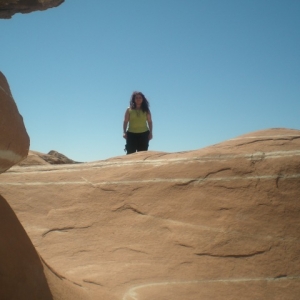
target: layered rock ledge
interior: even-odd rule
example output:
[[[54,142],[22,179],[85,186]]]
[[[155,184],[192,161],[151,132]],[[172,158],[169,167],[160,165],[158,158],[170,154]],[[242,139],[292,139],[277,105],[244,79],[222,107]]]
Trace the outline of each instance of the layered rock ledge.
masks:
[[[2,175],[0,186],[2,196],[6,198],[24,227],[36,249],[59,282],[77,288],[81,299],[141,300],[156,299],[192,300],[199,299],[254,299],[258,300],[275,299],[297,300],[300,293],[300,221],[299,217],[300,167],[300,131],[289,129],[271,129],[251,133],[203,149],[179,153],[143,152],[91,163],[68,165],[50,165],[26,167],[14,167]],[[67,299],[60,289],[52,299]]]

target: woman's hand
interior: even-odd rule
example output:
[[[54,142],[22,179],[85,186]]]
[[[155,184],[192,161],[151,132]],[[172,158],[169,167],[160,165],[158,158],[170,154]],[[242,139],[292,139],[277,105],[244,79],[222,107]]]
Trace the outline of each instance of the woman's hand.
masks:
[[[127,133],[125,133],[127,132],[123,133],[123,138],[126,139],[127,139]]]
[[[148,138],[150,141],[153,137],[153,136],[151,132],[150,131]]]

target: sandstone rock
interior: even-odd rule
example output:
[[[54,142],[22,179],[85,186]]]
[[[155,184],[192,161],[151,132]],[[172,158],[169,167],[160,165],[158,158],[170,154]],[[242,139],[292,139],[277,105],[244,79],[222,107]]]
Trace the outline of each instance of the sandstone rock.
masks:
[[[75,300],[91,299],[88,294],[82,289],[75,285],[59,274],[41,260],[28,236],[14,213],[4,198],[0,196],[0,262],[1,269],[0,282],[0,299],[15,300],[50,300],[54,299]]]
[[[45,154],[35,151],[29,150],[28,155],[26,158],[26,159],[23,160],[17,165],[22,166],[27,166],[44,165],[50,165],[50,163],[46,161],[43,157]]]
[[[64,0],[0,0],[0,18],[4,19],[8,19],[12,17],[15,13],[29,13],[35,11],[40,11],[45,10],[49,8],[57,7],[58,6],[64,2]]]
[[[42,153],[37,151],[32,151],[30,150],[26,159],[25,159],[18,164],[20,166],[29,166],[40,165],[61,164],[74,164],[81,163],[70,159],[64,155],[56,151],[52,150],[47,154]]]
[[[0,281],[1,285],[0,294],[0,299],[52,299],[44,273],[42,264],[36,251],[22,226],[16,216],[3,197],[0,196],[0,209],[1,213],[0,222],[0,258],[1,272]]]
[[[253,300],[284,299],[295,300],[299,298],[300,290],[300,204],[299,200],[300,184],[300,130],[274,129],[251,133],[199,150],[179,153],[143,152],[96,162],[73,165],[48,165],[25,168],[15,166],[1,176],[0,191],[15,211],[37,250],[49,266],[70,282],[74,282],[86,290],[91,299],[146,300],[154,299],[163,300],[234,299]],[[58,293],[55,299],[65,299]]]
[[[13,98],[7,81],[4,75],[0,71],[0,140],[0,174],[22,160],[27,156],[29,148],[29,138],[24,125],[23,119],[19,113],[16,105]]]

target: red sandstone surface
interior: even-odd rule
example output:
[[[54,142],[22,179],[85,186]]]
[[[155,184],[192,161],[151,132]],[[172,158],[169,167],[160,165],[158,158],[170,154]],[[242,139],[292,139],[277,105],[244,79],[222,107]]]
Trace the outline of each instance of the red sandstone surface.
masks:
[[[238,300],[298,300],[300,293],[300,230],[299,205],[300,179],[300,131],[291,129],[271,129],[250,133],[207,148],[179,153],[145,152],[90,163],[76,164],[58,152],[46,154],[30,151],[26,160],[29,147],[29,138],[4,76],[0,72],[0,113],[1,117],[0,154],[0,172],[7,171],[0,176],[0,300],[120,300]],[[42,10],[62,4],[63,0],[38,1],[34,0],[10,1],[0,1],[0,18],[9,18],[17,12],[25,13],[37,10]]]
[[[11,93],[9,85],[4,75],[0,71],[0,174],[22,160],[27,156],[29,148],[29,137],[27,133],[24,125],[22,116],[20,115],[15,102]]]
[[[51,165],[15,167],[1,175],[0,192],[15,212],[25,231],[18,225],[19,230],[18,247],[24,250],[24,255],[9,251],[5,257],[7,263],[17,260],[24,263],[34,261],[34,269],[14,268],[9,274],[25,272],[28,280],[43,270],[45,277],[44,294],[49,289],[54,299],[73,299],[103,299],[126,300],[171,299],[177,300],[216,299],[298,299],[300,292],[300,243],[299,195],[300,187],[300,131],[288,129],[271,129],[251,133],[203,149],[178,153],[143,152],[90,163],[67,165]],[[6,233],[7,243],[16,235],[9,228],[16,225],[18,221],[15,217],[8,217]],[[42,257],[42,267],[37,259],[38,255]],[[26,234],[32,242],[31,247]]]

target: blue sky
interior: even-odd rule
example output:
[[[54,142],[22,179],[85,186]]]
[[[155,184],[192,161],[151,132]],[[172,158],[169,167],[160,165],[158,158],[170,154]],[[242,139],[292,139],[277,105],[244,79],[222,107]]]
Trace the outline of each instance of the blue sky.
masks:
[[[45,153],[55,150],[77,161],[96,161],[124,154],[125,141],[122,137],[123,118],[132,92],[136,90],[142,91],[150,102],[154,129],[149,149],[155,151],[174,152],[199,149],[246,133],[269,128],[281,127],[300,129],[300,0],[110,0],[67,0],[57,8],[26,14],[16,14],[9,20],[0,20],[1,34],[1,48],[0,69],[6,76],[31,140],[31,149]]]

